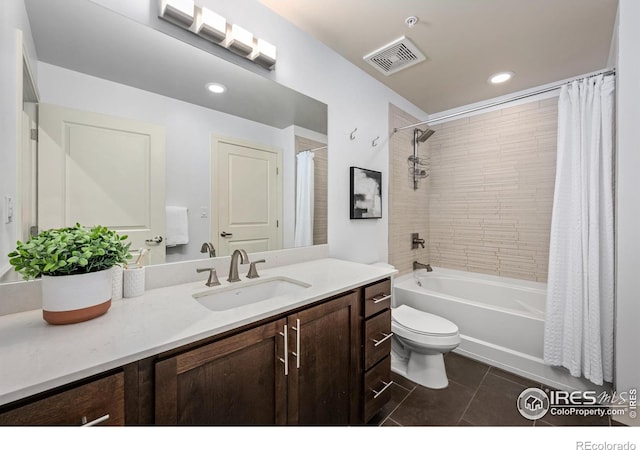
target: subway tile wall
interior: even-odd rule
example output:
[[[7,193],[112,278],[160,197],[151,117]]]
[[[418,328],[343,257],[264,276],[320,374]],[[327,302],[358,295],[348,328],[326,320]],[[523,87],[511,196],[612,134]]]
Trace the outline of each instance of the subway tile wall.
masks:
[[[428,205],[429,235],[429,254],[431,265],[522,279],[547,282],[550,231],[555,175],[557,136],[557,98],[555,97],[444,123],[433,127],[437,132],[427,141],[431,164]]]
[[[389,144],[390,151],[389,210],[389,230],[388,235],[389,263],[395,266],[400,274],[412,272],[412,264],[414,260],[425,263],[429,263],[429,247],[415,249],[411,248],[411,233],[419,233],[420,237],[428,241],[429,213],[428,205],[429,197],[429,178],[419,180],[418,189],[414,191],[412,178],[409,173],[408,157],[413,154],[413,129],[407,129],[396,133],[391,136]],[[391,130],[418,122],[419,120],[391,104],[389,110],[389,121]],[[427,148],[425,144],[419,144],[419,156],[426,156]]]
[[[425,144],[420,144],[420,156],[430,158],[429,177],[420,181],[418,190],[414,192],[406,159],[412,154],[412,129],[395,133],[390,140],[390,174],[389,261],[402,273],[410,272],[413,259],[436,266],[542,282],[547,280],[548,254],[555,174],[557,129],[557,97],[451,121],[431,127],[437,131]],[[415,118],[390,104],[389,115],[391,129],[419,122]],[[414,231],[427,238],[427,248],[415,250],[410,249],[410,235]]]

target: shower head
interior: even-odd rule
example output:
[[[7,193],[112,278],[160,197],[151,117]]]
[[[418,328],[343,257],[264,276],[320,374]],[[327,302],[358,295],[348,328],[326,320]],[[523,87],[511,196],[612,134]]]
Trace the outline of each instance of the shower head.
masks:
[[[435,133],[435,131],[431,129],[427,128],[423,131],[416,128],[414,131],[416,134],[418,143],[419,142],[424,142]]]

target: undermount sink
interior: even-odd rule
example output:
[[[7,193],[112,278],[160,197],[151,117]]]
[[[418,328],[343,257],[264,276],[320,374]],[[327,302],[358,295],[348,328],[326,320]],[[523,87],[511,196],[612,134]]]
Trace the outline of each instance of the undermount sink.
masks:
[[[257,303],[274,298],[295,294],[312,286],[310,284],[289,278],[283,277],[276,277],[274,278],[244,281],[234,285],[213,288],[193,294],[193,298],[207,308],[213,311],[224,311],[230,309]]]

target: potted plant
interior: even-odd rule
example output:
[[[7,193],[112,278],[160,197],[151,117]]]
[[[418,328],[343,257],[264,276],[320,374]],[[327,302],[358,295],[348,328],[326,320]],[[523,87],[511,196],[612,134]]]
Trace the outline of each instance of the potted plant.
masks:
[[[18,241],[16,249],[8,255],[12,266],[27,279],[42,277],[43,319],[52,324],[65,324],[81,322],[105,314],[111,305],[112,267],[126,262],[131,256],[129,252],[130,243],[125,243],[127,236],[120,236],[114,231],[102,226],[95,226],[90,229],[77,224],[73,227],[45,230],[25,243]]]

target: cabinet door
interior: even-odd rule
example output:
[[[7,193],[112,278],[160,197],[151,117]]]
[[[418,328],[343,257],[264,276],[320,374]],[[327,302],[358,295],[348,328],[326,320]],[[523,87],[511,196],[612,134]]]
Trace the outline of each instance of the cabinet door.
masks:
[[[283,335],[286,321],[281,319],[156,363],[156,424],[208,425],[270,425],[286,423],[286,381],[283,364],[280,360],[283,356],[284,344]]]
[[[288,317],[289,335],[289,386],[288,407],[289,423],[305,425],[344,425],[356,422],[358,411],[358,372],[360,351],[358,297],[356,293],[352,293],[302,311]]]
[[[124,374],[120,372],[50,396],[4,413],[0,414],[0,425],[27,425],[31,426],[40,425],[56,426],[61,425],[125,425]]]

